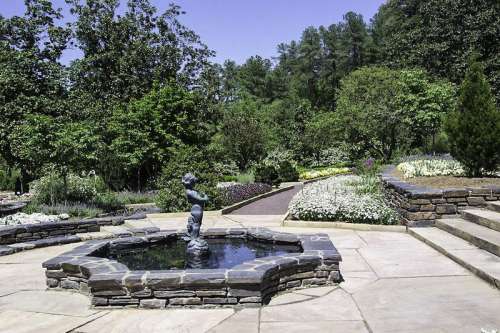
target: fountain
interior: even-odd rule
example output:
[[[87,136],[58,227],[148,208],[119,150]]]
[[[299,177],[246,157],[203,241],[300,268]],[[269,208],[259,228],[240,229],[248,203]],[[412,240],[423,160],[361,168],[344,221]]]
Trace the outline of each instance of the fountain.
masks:
[[[339,267],[340,255],[326,234],[300,235],[272,231],[265,228],[208,228],[200,235],[204,206],[208,200],[208,196],[195,190],[197,178],[188,172],[182,179],[188,201],[192,206],[187,224],[187,230],[167,230],[135,229],[135,236],[115,239],[90,241],[43,264],[46,269],[47,284],[49,288],[75,290],[91,296],[93,306],[98,307],[116,306],[150,308],[235,306],[236,307],[266,305],[274,294],[292,289],[335,284],[342,280]]]

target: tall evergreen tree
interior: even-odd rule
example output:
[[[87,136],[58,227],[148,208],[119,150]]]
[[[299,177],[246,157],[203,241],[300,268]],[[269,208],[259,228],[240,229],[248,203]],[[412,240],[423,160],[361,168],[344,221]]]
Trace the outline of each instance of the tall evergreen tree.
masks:
[[[460,88],[460,94],[457,110],[449,116],[446,126],[446,130],[448,134],[451,146],[451,154],[464,165],[468,176],[480,176],[485,172],[495,171],[500,163],[500,112],[497,108],[487,79],[483,72],[483,68],[481,64],[475,60],[471,60],[464,80]]]

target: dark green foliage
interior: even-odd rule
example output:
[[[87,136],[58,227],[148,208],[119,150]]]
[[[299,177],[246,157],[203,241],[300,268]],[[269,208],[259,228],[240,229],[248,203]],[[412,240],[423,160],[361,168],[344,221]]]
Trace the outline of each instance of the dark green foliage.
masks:
[[[353,150],[351,154],[358,159],[367,154],[371,154],[388,162],[397,150],[407,150],[413,147],[421,145],[422,139],[428,136],[434,136],[441,124],[441,119],[453,106],[454,88],[445,82],[432,82],[420,70],[393,70],[383,67],[365,67],[353,72],[342,81],[342,88],[339,95],[338,106],[335,123],[345,142],[351,143]]]
[[[278,171],[275,166],[272,165],[260,164],[255,167],[254,175],[255,173],[255,182],[265,183],[270,185],[275,186],[279,185],[281,182]]]
[[[281,182],[293,182],[298,181],[299,177],[299,174],[297,170],[290,161],[284,161],[279,164],[278,172],[279,178]]]
[[[458,84],[464,76],[468,57],[474,49],[481,54],[479,60],[485,64],[486,73],[498,102],[500,98],[500,69],[498,65],[498,56],[500,52],[499,36],[500,32],[500,2],[496,0],[428,0],[424,1],[416,0],[388,0],[379,10],[374,20],[373,33],[379,55],[379,61],[390,66],[407,67],[420,67],[435,75],[440,76]]]
[[[455,112],[451,113],[446,124],[446,129],[450,143],[452,156],[463,164],[469,176],[480,176],[484,173],[495,171],[500,163],[500,112],[497,107],[488,82],[483,72],[482,64],[472,59],[464,80],[461,86],[458,106]]]
[[[172,152],[169,162],[165,164],[160,177],[157,182],[157,187],[159,188],[159,192],[156,198],[156,204],[166,212],[186,211],[191,208],[186,198],[185,189],[181,182],[182,176],[189,172],[193,174],[198,178],[198,182],[196,186],[197,190],[208,195],[209,200],[205,209],[215,209],[220,208],[220,204],[216,187],[218,180],[213,172],[213,162],[202,151],[185,146],[179,148]]]
[[[36,154],[29,154],[19,150],[15,142],[19,132],[29,130],[33,136],[45,139],[45,143],[50,142],[51,138],[46,131],[47,127],[42,124],[31,128],[27,127],[36,124],[35,117],[39,116],[38,120],[51,122],[65,114],[64,100],[66,93],[64,85],[65,75],[63,67],[59,64],[58,60],[66,46],[70,33],[68,29],[58,26],[56,22],[62,17],[60,11],[53,8],[49,0],[27,0],[25,15],[21,17],[17,16],[7,19],[0,16],[0,113],[1,117],[0,126],[0,154],[10,167],[16,167],[20,169],[25,182],[36,176],[47,155],[47,149],[43,149],[35,159],[31,158]],[[37,150],[44,147],[37,145],[30,149]]]
[[[181,144],[193,146],[207,144],[209,140],[209,132],[205,119],[207,114],[203,107],[203,100],[197,93],[188,91],[174,82],[168,82],[164,87],[157,86],[141,99],[133,101],[124,107],[116,108],[109,123],[109,131],[111,139],[110,149],[116,158],[116,168],[122,171],[122,176],[131,182],[135,179],[135,184],[131,184],[136,190],[141,190],[146,183],[158,175],[163,164],[167,162],[169,158],[168,152]]]
[[[114,192],[105,191],[107,192],[97,193],[92,199],[92,203],[98,208],[104,211],[108,212],[112,212],[117,211],[124,208],[124,204]]]
[[[15,189],[16,179],[21,176],[19,170],[7,167],[6,163],[4,162],[0,159],[0,191],[5,190],[14,191]]]
[[[77,45],[85,55],[72,64],[71,77],[74,82],[75,93],[83,92],[90,102],[105,106],[129,101],[134,98],[140,98],[152,88],[155,81],[162,82],[176,80],[185,86],[195,84],[201,72],[205,70],[207,59],[213,53],[200,40],[198,36],[179,22],[179,17],[182,12],[178,6],[173,4],[163,13],[158,13],[149,0],[135,0],[131,1],[107,0],[95,1],[67,0],[71,5],[71,11],[76,17],[73,27]],[[125,13],[118,15],[119,3],[125,4]],[[104,113],[100,110],[101,116],[107,115],[112,110],[107,108]]]
[[[259,116],[260,106],[258,102],[251,98],[245,98],[228,104],[223,117],[221,132],[222,132],[222,145],[227,155],[236,161],[238,167],[242,170],[246,169],[254,162],[259,160],[263,157],[265,140],[262,122]]]

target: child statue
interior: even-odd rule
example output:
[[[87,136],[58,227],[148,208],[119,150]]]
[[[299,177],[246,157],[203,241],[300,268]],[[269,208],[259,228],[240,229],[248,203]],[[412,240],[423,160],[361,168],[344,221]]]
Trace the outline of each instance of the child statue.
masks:
[[[200,232],[203,216],[204,206],[209,199],[207,195],[200,193],[194,189],[197,179],[193,174],[188,173],[182,177],[182,182],[186,190],[187,201],[192,205],[190,218],[188,218],[187,231],[190,241],[188,244],[188,253],[208,253],[208,243],[200,237]]]

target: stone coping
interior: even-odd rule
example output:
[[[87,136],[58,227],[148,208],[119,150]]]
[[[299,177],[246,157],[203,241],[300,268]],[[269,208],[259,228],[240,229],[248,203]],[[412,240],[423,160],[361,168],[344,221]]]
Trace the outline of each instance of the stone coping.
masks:
[[[72,250],[43,263],[46,270],[47,284],[49,288],[75,290],[91,296],[93,306],[159,308],[184,306],[191,307],[240,306],[259,306],[267,303],[274,294],[289,289],[311,286],[331,285],[341,281],[339,262],[343,260],[327,234],[299,235],[271,231],[265,228],[214,228],[204,231],[203,236],[207,238],[228,238],[235,237],[264,242],[301,245],[303,253],[290,253],[277,256],[265,257],[246,262],[229,269],[199,269],[135,271],[116,261],[98,256],[112,249],[122,249],[174,241],[184,236],[186,230],[170,230],[155,232],[139,237],[129,237],[110,240],[90,241]]]

